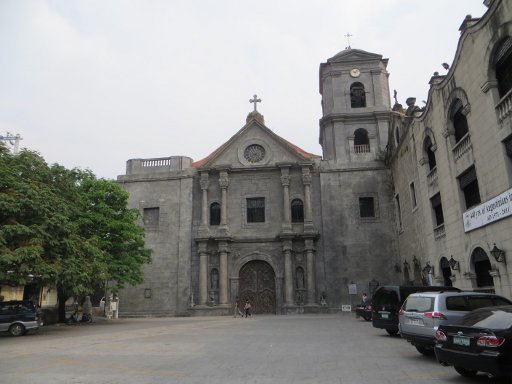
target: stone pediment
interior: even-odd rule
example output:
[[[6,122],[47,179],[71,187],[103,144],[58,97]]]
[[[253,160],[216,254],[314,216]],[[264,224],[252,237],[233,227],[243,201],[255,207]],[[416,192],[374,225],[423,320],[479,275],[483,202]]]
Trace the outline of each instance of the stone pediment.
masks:
[[[279,163],[291,163],[310,162],[316,159],[320,159],[320,156],[309,153],[294,145],[273,132],[257,119],[250,118],[245,126],[243,127],[225,143],[205,158],[191,164],[197,168],[204,168],[227,167],[237,168],[250,167],[265,167],[274,166]]]
[[[357,49],[345,49],[334,56],[327,60],[328,63],[349,62],[355,61],[362,62],[360,61],[378,60],[382,60],[382,55],[377,54]]]

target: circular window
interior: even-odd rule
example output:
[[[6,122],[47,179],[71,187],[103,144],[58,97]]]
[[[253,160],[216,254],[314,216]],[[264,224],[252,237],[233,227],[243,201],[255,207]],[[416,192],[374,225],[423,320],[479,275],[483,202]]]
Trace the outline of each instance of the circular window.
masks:
[[[258,144],[252,144],[245,148],[244,153],[244,157],[248,162],[252,163],[256,163],[262,161],[265,156],[265,151],[264,147]]]

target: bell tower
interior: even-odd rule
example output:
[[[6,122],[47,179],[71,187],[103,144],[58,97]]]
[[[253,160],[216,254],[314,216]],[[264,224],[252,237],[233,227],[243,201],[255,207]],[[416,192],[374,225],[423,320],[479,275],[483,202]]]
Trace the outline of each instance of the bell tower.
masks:
[[[323,150],[323,159],[343,167],[361,166],[375,162],[380,149],[384,149],[388,140],[388,129],[390,114],[390,99],[387,66],[388,60],[380,55],[357,49],[347,48],[320,65],[320,93],[322,97],[322,117],[320,121],[320,133],[319,140]]]

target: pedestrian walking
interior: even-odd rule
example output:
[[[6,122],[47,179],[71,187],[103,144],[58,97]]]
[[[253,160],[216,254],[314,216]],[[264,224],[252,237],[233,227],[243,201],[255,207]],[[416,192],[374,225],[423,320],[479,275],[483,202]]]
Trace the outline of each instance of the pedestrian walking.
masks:
[[[244,306],[245,316],[245,318],[253,316],[251,314],[251,309],[252,307],[248,299],[247,299]]]

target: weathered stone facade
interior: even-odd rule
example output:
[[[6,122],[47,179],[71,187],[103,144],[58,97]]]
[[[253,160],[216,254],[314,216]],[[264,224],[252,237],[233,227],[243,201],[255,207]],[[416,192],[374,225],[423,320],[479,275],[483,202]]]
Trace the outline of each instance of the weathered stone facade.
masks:
[[[147,245],[153,249],[153,262],[146,267],[144,284],[121,291],[121,314],[203,315],[232,313],[235,299],[252,301],[256,312],[279,314],[339,310],[343,304],[354,304],[363,292],[371,291],[378,284],[411,282],[415,284],[451,284],[464,288],[491,289],[510,297],[510,267],[487,256],[494,242],[504,251],[512,249],[512,215],[465,233],[463,219],[467,201],[475,206],[474,167],[478,181],[479,197],[483,203],[510,189],[512,178],[512,165],[510,157],[511,119],[511,94],[501,95],[498,89],[493,61],[500,47],[512,36],[510,3],[495,0],[482,18],[465,20],[455,60],[447,74],[433,76],[427,106],[421,110],[408,100],[409,109],[402,109],[398,102],[391,108],[386,59],[379,55],[355,49],[346,49],[320,65],[320,87],[323,115],[320,121],[320,142],[323,152],[322,157],[305,152],[271,131],[256,108],[248,116],[245,124],[237,133],[205,159],[195,162],[186,157],[128,160],[126,174],[117,179],[130,194],[130,206],[140,209],[147,232]],[[462,115],[467,119],[468,134],[454,131],[453,117],[458,125]],[[451,269],[448,262],[452,255],[458,263],[456,271]],[[490,267],[483,272],[486,256]],[[349,294],[355,287],[357,294]]]
[[[489,10],[479,19],[466,18],[460,27],[461,35],[453,63],[445,75],[434,74],[430,81],[431,86],[426,107],[419,109],[411,99],[405,111],[398,103],[393,109],[392,128],[390,135],[391,162],[397,207],[400,266],[403,281],[428,282],[438,285],[447,284],[470,290],[491,290],[512,298],[512,270],[505,261],[497,261],[491,254],[494,244],[505,253],[505,259],[512,249],[512,115],[512,93],[510,77],[512,70],[512,4],[507,1],[488,1]],[[485,223],[475,224],[485,216]],[[503,77],[503,71],[508,72],[508,79]]]

